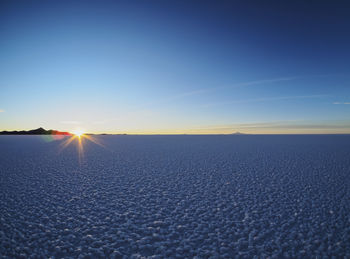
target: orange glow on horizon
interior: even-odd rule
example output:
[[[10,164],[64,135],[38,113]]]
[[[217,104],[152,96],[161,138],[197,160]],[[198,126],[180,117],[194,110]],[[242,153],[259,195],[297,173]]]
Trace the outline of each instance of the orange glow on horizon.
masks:
[[[73,131],[73,134],[79,138],[84,135],[85,132],[81,129],[77,129]]]

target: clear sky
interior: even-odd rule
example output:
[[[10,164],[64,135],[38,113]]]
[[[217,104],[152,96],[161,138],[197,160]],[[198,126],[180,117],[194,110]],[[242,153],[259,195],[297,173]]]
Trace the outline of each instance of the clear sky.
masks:
[[[0,130],[34,129],[41,126],[45,128],[70,131],[78,128],[97,133],[229,133],[237,131],[249,133],[350,133],[350,1],[141,1],[4,1],[0,1]]]

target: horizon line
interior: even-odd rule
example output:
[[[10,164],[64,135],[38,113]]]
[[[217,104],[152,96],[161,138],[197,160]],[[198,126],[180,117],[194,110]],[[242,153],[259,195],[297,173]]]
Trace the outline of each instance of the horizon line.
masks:
[[[136,130],[138,129],[121,131],[90,131],[79,128],[86,135],[246,135],[244,134],[251,135],[345,135],[350,134],[350,127],[348,123],[336,125],[314,124],[300,124],[292,125],[287,122],[280,123],[257,123],[229,125],[218,127],[189,128],[185,129],[177,128],[179,129],[172,129]],[[74,129],[64,130],[58,130],[52,129],[46,130],[43,126],[33,129],[24,129],[0,130],[1,135],[74,135]]]

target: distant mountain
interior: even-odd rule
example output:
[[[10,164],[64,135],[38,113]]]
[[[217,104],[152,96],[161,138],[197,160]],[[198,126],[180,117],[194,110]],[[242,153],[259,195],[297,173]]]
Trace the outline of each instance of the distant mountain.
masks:
[[[40,128],[27,131],[4,131],[0,132],[0,135],[72,135],[71,133],[67,132],[62,132],[55,130],[45,130],[44,128],[40,127]]]
[[[233,135],[245,135],[245,133],[237,132],[233,133],[231,134]]]

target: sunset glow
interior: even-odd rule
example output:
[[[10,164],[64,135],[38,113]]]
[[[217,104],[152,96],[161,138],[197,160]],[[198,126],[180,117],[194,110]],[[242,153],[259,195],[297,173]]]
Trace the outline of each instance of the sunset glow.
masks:
[[[78,137],[80,138],[85,132],[84,131],[80,129],[77,129],[73,131],[73,134]]]

